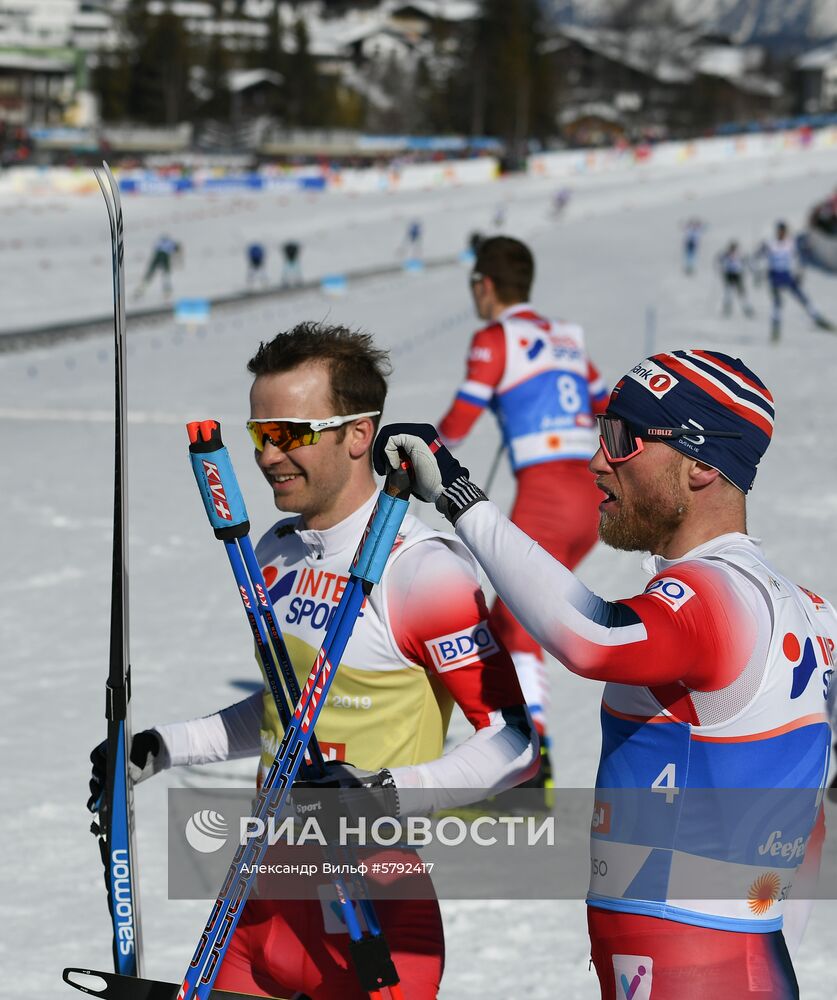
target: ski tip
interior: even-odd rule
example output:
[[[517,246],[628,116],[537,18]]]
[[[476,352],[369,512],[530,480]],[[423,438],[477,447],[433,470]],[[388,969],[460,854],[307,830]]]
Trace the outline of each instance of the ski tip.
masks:
[[[206,420],[202,421],[194,421],[190,422],[186,425],[190,443],[194,445],[200,441],[207,442],[215,440],[220,441],[220,422],[213,420]]]
[[[103,993],[108,987],[107,980],[100,974],[93,970],[71,967],[63,968],[62,978],[67,984],[83,992],[94,995]]]

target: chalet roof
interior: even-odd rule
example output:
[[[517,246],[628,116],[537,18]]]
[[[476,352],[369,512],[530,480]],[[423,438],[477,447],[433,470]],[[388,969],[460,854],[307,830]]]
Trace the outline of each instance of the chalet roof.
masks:
[[[562,46],[562,38],[574,42],[615,62],[621,63],[631,69],[652,77],[663,83],[673,84],[690,82],[694,74],[690,69],[673,60],[669,55],[661,52],[664,47],[650,32],[636,32],[628,33],[570,25],[563,25],[544,47],[545,51],[558,51]]]
[[[251,69],[249,70],[234,70],[229,72],[227,76],[228,87],[231,92],[241,92],[264,83],[280,86],[283,79],[282,75],[274,71],[265,69]]]
[[[833,41],[827,44],[818,46],[804,53],[796,59],[795,64],[796,68],[803,70],[821,70],[837,62],[837,41]]]
[[[406,16],[413,12],[423,16],[452,22],[475,19],[479,12],[479,5],[473,0],[414,0],[406,3],[396,2],[390,10],[391,16]]]
[[[557,116],[558,123],[564,126],[577,122],[587,118],[596,119],[617,124],[621,124],[625,118],[614,105],[603,102],[585,102],[567,106],[562,109]]]
[[[783,90],[781,84],[758,73],[756,69],[761,60],[761,50],[755,47],[740,47],[706,43],[706,39],[691,32],[672,32],[668,39],[652,30],[647,30],[628,33],[574,26],[562,26],[544,47],[546,51],[556,51],[573,42],[608,59],[669,85],[688,84],[699,74],[721,78],[744,92],[773,97],[779,96]]]

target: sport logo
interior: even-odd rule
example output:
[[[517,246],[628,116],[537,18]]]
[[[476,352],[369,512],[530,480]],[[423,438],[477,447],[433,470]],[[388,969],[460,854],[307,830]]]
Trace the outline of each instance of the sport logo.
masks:
[[[134,914],[131,885],[131,876],[128,851],[123,848],[116,848],[111,851],[110,863],[110,871],[113,914],[116,922],[116,934],[119,952],[123,957],[133,954],[135,949],[134,928]]]
[[[818,666],[817,655],[812,639],[807,636],[802,646],[794,633],[785,633],[782,644],[782,650],[787,660],[796,664],[793,669],[793,678],[790,696],[792,700],[799,698],[806,690],[813,674]],[[817,635],[816,639],[824,667],[828,668],[833,666],[832,639]]]
[[[782,841],[782,830],[774,830],[763,844],[758,847],[759,855],[769,855],[773,857],[779,857],[799,863],[804,859],[808,839],[800,836],[791,841]]]
[[[329,677],[332,670],[332,664],[326,657],[325,652],[321,649],[313,666],[294,714],[296,718],[302,717],[300,728],[302,732],[307,732],[317,711],[318,705],[324,689],[329,683]],[[302,715],[302,706],[307,698],[309,701],[303,717]]]
[[[324,760],[329,761],[344,761],[346,758],[346,743],[336,743],[320,740],[319,744]]]
[[[653,363],[649,360],[645,360],[634,366],[626,375],[647,389],[657,397],[662,398],[678,384],[679,380]]]
[[[757,877],[750,886],[748,892],[748,907],[755,916],[759,917],[765,915],[779,898],[781,883],[778,874],[769,871]]]
[[[644,593],[657,598],[667,605],[676,613],[695,594],[694,590],[677,578],[660,578],[649,584]]]
[[[652,989],[653,958],[646,956],[624,955],[613,954],[612,958],[617,989],[618,1000],[650,1000]]]
[[[486,622],[482,621],[472,628],[433,639],[426,642],[426,647],[438,672],[446,672],[478,661],[497,652],[499,648]]]
[[[800,589],[809,598],[815,609],[818,612],[822,611],[826,609],[826,603],[824,599],[815,593],[801,586]]]
[[[490,362],[492,359],[492,353],[490,348],[484,346],[479,345],[472,347],[468,360],[476,362]]]
[[[187,841],[192,848],[200,853],[214,853],[221,849],[226,843],[228,834],[228,827],[226,819],[221,813],[211,810],[200,810],[192,815],[187,822],[185,828],[185,834]]]
[[[203,458],[202,463],[208,487],[213,500],[214,509],[220,518],[231,521],[232,517],[217,465]]]
[[[595,800],[592,818],[591,825],[591,830],[601,835],[609,834],[611,825],[611,807],[610,803]]]

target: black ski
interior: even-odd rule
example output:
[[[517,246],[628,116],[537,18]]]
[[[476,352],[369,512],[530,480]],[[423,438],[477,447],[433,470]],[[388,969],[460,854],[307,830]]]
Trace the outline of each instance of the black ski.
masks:
[[[93,806],[99,817],[92,827],[99,840],[113,928],[113,955],[115,971],[132,977],[141,973],[141,940],[133,807],[133,792],[128,770],[128,760],[131,746],[128,587],[127,483],[126,476],[125,311],[124,238],[122,210],[118,186],[107,164],[103,162],[103,169],[94,171],[106,203],[110,226],[112,257],[115,363],[115,450],[113,546],[109,667],[106,691],[107,745],[107,779],[103,797]]]
[[[153,980],[120,975],[116,973],[66,967],[63,971],[63,980],[78,990],[104,1000],[176,1000],[180,988],[176,984]],[[213,989],[209,995],[210,1000],[253,1000],[254,995]],[[73,981],[85,976],[88,982]],[[99,979],[98,985],[92,977]]]

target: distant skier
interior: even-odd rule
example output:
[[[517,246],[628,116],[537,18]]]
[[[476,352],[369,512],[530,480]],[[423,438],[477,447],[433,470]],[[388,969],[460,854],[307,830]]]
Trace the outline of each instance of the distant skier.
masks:
[[[748,297],[744,279],[744,275],[747,265],[747,259],[741,252],[737,241],[731,241],[724,252],[718,256],[718,265],[723,281],[723,295],[722,312],[725,317],[731,316],[733,299],[737,297],[745,316],[752,317],[754,313]]]
[[[505,203],[499,203],[495,208],[492,218],[493,227],[497,230],[501,230],[505,227],[507,215],[507,209]]]
[[[303,280],[300,261],[301,245],[298,241],[286,241],[281,247],[283,255],[283,269],[281,279],[281,283],[283,287],[288,287],[292,285],[297,286],[301,285]]]
[[[693,217],[686,221],[684,226],[683,247],[683,265],[685,274],[690,275],[694,273],[700,246],[701,239],[706,226],[700,219]]]
[[[267,273],[264,267],[266,254],[264,244],[260,242],[252,242],[247,247],[247,268],[246,281],[248,289],[258,281],[264,286],[268,283]]]
[[[147,289],[155,273],[160,272],[162,277],[163,291],[167,298],[172,295],[171,269],[173,260],[179,260],[181,253],[181,245],[166,234],[162,234],[154,246],[149,264],[141,284],[137,290],[136,297],[141,297]]]
[[[422,255],[423,230],[422,223],[418,220],[413,219],[409,224],[403,241],[399,248],[399,253],[408,259],[419,259]]]
[[[554,194],[552,205],[552,214],[555,219],[559,218],[564,212],[572,196],[572,190],[566,187],[562,187]]]
[[[766,260],[767,272],[772,299],[771,326],[771,341],[778,341],[781,333],[782,309],[782,293],[785,289],[796,298],[819,328],[826,330],[834,330],[835,326],[819,312],[801,287],[802,275],[802,267],[796,243],[785,222],[779,221],[776,225],[774,238],[764,241],[756,251],[755,258]]]

